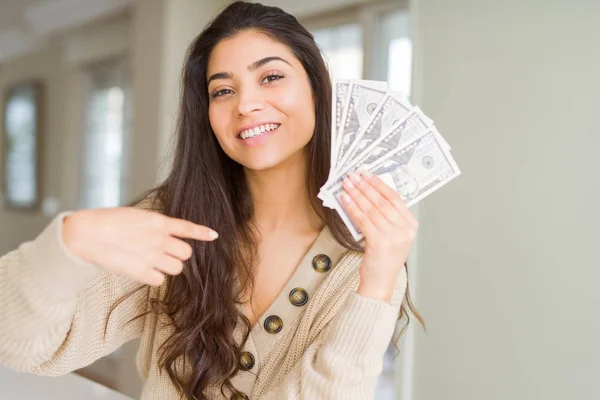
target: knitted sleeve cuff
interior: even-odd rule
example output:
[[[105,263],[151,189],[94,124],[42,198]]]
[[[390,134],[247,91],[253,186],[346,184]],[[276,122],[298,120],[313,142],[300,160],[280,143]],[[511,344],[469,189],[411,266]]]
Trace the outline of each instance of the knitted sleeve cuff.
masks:
[[[343,363],[338,367],[342,367],[349,372],[355,367],[359,373],[370,375],[376,375],[381,372],[384,354],[393,334],[398,315],[399,307],[391,304],[362,296],[355,292],[351,292],[331,327],[327,339],[328,346],[327,353]]]

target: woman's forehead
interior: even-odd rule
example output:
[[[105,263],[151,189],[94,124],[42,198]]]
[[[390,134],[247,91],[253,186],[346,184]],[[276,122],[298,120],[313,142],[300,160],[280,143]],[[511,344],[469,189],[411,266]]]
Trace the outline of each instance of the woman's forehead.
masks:
[[[211,54],[208,61],[207,76],[219,72],[233,72],[245,70],[256,61],[268,57],[280,57],[285,60],[293,66],[298,62],[289,48],[285,45],[264,34],[253,31],[249,31],[240,33],[230,38],[222,40],[216,45]]]

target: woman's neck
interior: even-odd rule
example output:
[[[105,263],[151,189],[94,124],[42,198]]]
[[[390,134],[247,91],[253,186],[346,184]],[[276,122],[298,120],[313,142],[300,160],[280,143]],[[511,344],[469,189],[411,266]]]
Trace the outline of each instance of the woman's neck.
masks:
[[[298,156],[273,168],[259,171],[245,170],[246,177],[254,205],[254,220],[262,235],[263,234],[285,231],[297,233],[304,233],[322,230],[323,223],[312,207],[309,197],[306,182],[306,163],[304,157]]]

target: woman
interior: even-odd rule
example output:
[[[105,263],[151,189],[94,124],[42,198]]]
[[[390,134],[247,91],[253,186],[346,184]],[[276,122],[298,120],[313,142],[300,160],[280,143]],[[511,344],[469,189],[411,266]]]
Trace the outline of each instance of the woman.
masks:
[[[276,8],[238,1],[225,9],[191,45],[184,67],[176,152],[171,175],[133,207],[61,213],[36,239],[0,259],[0,310],[5,317],[0,328],[0,362],[18,370],[47,375],[60,375],[87,365],[137,336],[142,338],[137,362],[145,381],[142,399],[248,399],[372,399],[376,380],[398,316],[408,316],[406,306],[411,308],[405,264],[418,224],[398,195],[376,178],[363,173],[345,180],[345,207],[365,235],[364,247],[354,242],[336,213],[322,206],[315,195],[328,176],[330,145],[330,83],[327,71],[313,38],[293,17]]]

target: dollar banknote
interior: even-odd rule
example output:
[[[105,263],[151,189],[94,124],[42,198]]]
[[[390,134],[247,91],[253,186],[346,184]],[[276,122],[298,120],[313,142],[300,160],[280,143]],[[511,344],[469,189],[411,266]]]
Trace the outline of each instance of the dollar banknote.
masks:
[[[370,120],[373,113],[387,93],[387,90],[365,82],[351,82],[347,92],[339,129],[336,135],[336,147],[334,150],[335,155],[332,159],[332,168],[335,169],[354,142],[356,135],[362,126],[366,126]]]
[[[429,123],[430,119],[426,117],[418,107],[415,107],[405,118],[398,121],[385,134],[381,135],[353,160],[349,163],[340,171],[329,178],[327,183],[322,188],[318,196],[323,201],[325,206],[332,207],[331,200],[325,193],[329,188],[340,184],[346,175],[359,169],[368,169],[375,164],[387,154],[396,149],[404,147],[433,128]]]
[[[451,148],[432,121],[419,107],[413,106],[404,99],[402,94],[389,89],[386,82],[345,80],[336,80],[332,89],[331,156],[329,175],[318,194],[324,205],[336,210],[356,240],[360,240],[362,235],[344,209],[340,197],[344,190],[342,183],[345,177],[352,173],[363,170],[371,171],[401,195],[409,207],[415,204],[456,177],[461,173],[451,154]]]
[[[348,89],[350,82],[347,80],[338,80],[333,83],[332,98],[332,111],[331,118],[332,116],[331,139],[331,159],[334,160],[335,155],[335,151],[337,148],[337,143],[338,139],[337,135],[341,122],[342,115]]]
[[[452,180],[462,173],[440,139],[440,135],[431,130],[405,147],[391,152],[382,158],[379,162],[364,169],[369,171],[378,176],[398,193],[406,203],[410,207]],[[339,214],[356,241],[361,240],[363,236],[359,229],[348,215],[341,200],[341,196],[344,191],[341,182],[326,193],[331,200],[334,208]]]
[[[340,129],[341,121],[348,89],[350,82],[349,80],[338,80],[334,80],[332,94],[332,130],[331,134],[332,138],[332,148],[336,148],[338,139],[338,133]],[[364,80],[360,83],[380,91],[388,91],[387,82]],[[398,93],[401,98],[402,94]]]
[[[385,132],[389,132],[393,125],[405,117],[411,110],[414,107],[403,101],[400,93],[389,91],[375,110],[369,122],[358,131],[349,149],[340,162],[336,167],[338,169],[343,169],[345,165],[352,161],[354,156],[362,152],[372,143],[383,136]]]

